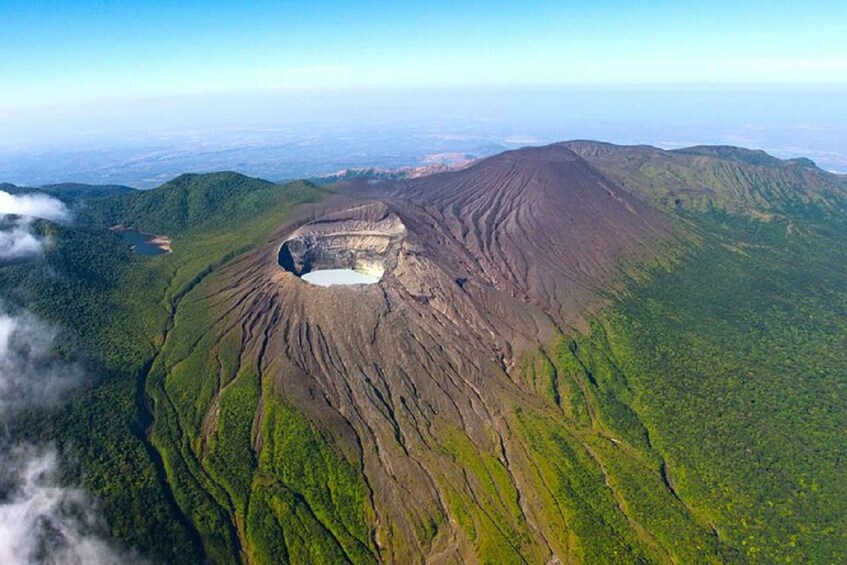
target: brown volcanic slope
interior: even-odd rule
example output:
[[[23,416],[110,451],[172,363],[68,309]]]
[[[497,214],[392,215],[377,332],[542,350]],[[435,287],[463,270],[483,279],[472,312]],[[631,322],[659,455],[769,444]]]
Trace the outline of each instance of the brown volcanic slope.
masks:
[[[241,560],[273,559],[251,525],[262,512],[275,513],[290,556],[309,544],[291,533],[303,520],[280,511],[278,488],[294,494],[349,560],[396,562],[454,562],[493,559],[504,562],[591,561],[593,551],[616,551],[622,560],[667,559],[667,550],[636,522],[610,482],[599,451],[625,445],[595,422],[588,397],[582,399],[583,376],[563,373],[550,347],[561,330],[583,322],[585,314],[602,303],[641,265],[668,255],[679,243],[667,217],[639,201],[562,145],[513,151],[481,161],[465,170],[400,182],[353,185],[344,196],[306,210],[265,245],[246,254],[208,278],[187,297],[152,373],[151,393],[156,400],[156,442],[163,453],[177,497],[188,514],[195,514],[198,484],[229,519]],[[268,414],[281,402],[304,415],[349,464],[364,487],[366,534],[359,533],[336,516],[341,499],[330,504],[273,465],[281,457]],[[311,269],[368,264],[386,270],[379,284],[348,287],[313,287],[296,276]],[[233,440],[228,416],[232,389],[256,390],[254,404],[240,411],[249,418],[242,440]],[[641,469],[674,512],[683,512],[655,470]],[[702,536],[711,545],[708,530],[683,519],[677,535]],[[238,441],[252,446],[252,454],[227,462],[226,441],[234,451]],[[235,478],[231,469],[251,459],[252,479]],[[546,385],[527,378],[527,367],[551,374]],[[553,463],[544,453],[551,444],[562,455]],[[587,414],[575,414],[570,405],[587,404]],[[200,533],[211,539],[210,526],[199,521]],[[309,559],[329,558],[310,549]],[[192,324],[180,323],[180,318],[204,321]]]
[[[386,202],[397,207],[412,231],[429,244],[427,255],[445,271],[483,286],[494,288],[542,309],[563,326],[573,323],[600,296],[609,293],[620,278],[623,262],[644,260],[655,253],[657,243],[670,237],[668,220],[617,186],[568,149],[556,145],[508,152],[482,161],[469,169],[450,174],[435,175],[389,187]]]

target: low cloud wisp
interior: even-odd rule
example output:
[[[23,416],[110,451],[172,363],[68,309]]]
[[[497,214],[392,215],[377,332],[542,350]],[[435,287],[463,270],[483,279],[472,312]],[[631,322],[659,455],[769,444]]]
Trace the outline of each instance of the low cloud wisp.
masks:
[[[77,365],[57,358],[54,352],[57,334],[55,329],[28,313],[14,315],[6,313],[0,303],[0,422],[3,422],[21,408],[49,405],[57,401],[69,390],[77,385],[82,379],[82,369]]]
[[[33,219],[42,219],[57,222],[69,222],[71,218],[71,213],[65,204],[59,200],[43,194],[32,194],[14,195],[4,191],[0,191],[0,261],[11,261],[31,259],[40,256],[46,243],[45,239],[33,233],[31,224]]]
[[[43,194],[32,194],[14,195],[0,190],[0,215],[12,215],[25,216],[60,222],[70,220],[70,212],[62,201]]]
[[[36,257],[42,253],[45,243],[44,239],[33,234],[30,229],[30,222],[24,218],[10,222],[9,226],[4,230],[0,230],[0,260],[21,260]]]
[[[78,364],[61,359],[57,354],[57,330],[29,313],[9,313],[0,302],[0,462],[0,562],[4,565],[117,565],[140,561],[113,548],[96,533],[103,528],[92,502],[81,490],[63,486],[59,479],[59,456],[53,447],[17,443],[7,436],[6,426],[20,410],[57,403],[72,388],[83,381],[84,372]]]
[[[6,495],[0,503],[0,563],[8,565],[52,564],[59,565],[115,565],[126,563],[127,559],[94,534],[99,525],[91,504],[83,492],[76,489],[58,486],[58,458],[55,450],[35,448],[31,446],[17,446],[3,451],[4,464],[0,476]]]

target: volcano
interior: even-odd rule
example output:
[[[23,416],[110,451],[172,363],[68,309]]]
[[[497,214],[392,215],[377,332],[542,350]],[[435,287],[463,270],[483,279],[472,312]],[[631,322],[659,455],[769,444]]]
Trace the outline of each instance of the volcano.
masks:
[[[566,520],[535,466],[515,409],[562,415],[562,410],[527,383],[521,371],[529,355],[538,355],[564,331],[585,325],[589,313],[611,299],[641,267],[668,254],[681,238],[668,218],[625,191],[568,148],[558,145],[506,152],[459,171],[393,182],[352,181],[333,198],[300,209],[268,242],[223,267],[204,288],[199,310],[219,313],[204,331],[214,345],[210,354],[221,360],[202,386],[207,403],[198,411],[182,411],[167,388],[178,386],[179,374],[171,371],[163,391],[177,409],[186,430],[196,430],[193,445],[201,460],[216,448],[227,391],[247,367],[254,373],[261,395],[251,419],[251,444],[257,462],[274,449],[263,432],[269,403],[282,400],[319,429],[322,437],[354,467],[364,486],[371,534],[353,541],[332,533],[347,552],[368,547],[382,560],[392,562],[460,560],[477,552],[478,536],[454,519],[457,503],[472,505],[472,520],[498,523],[504,541],[518,535],[521,543],[507,551],[534,561],[570,555],[576,548],[562,530]],[[322,287],[309,284],[300,277],[324,269],[359,269],[379,273],[378,284]],[[465,451],[497,468],[497,493],[468,475],[460,456],[443,446],[457,443],[459,437]],[[251,552],[250,509],[232,520],[241,551]],[[237,368],[224,367],[225,344],[238,344]],[[561,380],[556,396],[581,394]]]
[[[230,172],[182,175],[156,189],[85,199],[74,225],[37,224],[50,241],[39,261],[0,267],[4,300],[50,315],[69,332],[70,343],[103,378],[62,406],[23,412],[9,436],[55,438],[57,446],[78,459],[79,483],[99,501],[114,538],[154,560],[171,563],[708,563],[843,562],[843,446],[847,319],[847,177],[825,172],[806,159],[781,160],[758,151],[729,147],[695,147],[676,150],[577,141],[512,151],[429,176],[353,174],[334,184],[275,183]],[[174,251],[157,255],[134,254],[113,228],[122,224],[145,234],[167,234]]]

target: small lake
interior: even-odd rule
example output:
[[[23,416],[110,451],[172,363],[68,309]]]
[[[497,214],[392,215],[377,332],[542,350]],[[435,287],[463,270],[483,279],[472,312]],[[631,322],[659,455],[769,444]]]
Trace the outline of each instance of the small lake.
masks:
[[[321,286],[344,285],[371,284],[379,282],[380,278],[376,276],[349,269],[325,269],[310,272],[302,275],[302,279],[314,285]]]
[[[161,239],[154,235],[148,234],[132,229],[123,229],[117,232],[121,238],[132,246],[133,251],[141,255],[148,256],[160,255],[169,252],[168,246],[163,244]]]

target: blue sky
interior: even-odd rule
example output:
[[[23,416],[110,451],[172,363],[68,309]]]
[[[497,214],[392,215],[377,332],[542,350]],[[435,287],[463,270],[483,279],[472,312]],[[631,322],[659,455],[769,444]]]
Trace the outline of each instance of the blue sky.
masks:
[[[333,90],[461,86],[664,84],[847,84],[847,9],[843,1],[753,2],[717,0],[709,2],[560,1],[516,2],[342,2],[326,0],[311,2],[126,2],[79,0],[67,2],[0,1],[0,110],[96,102],[111,99],[157,97],[209,92],[278,89]]]

